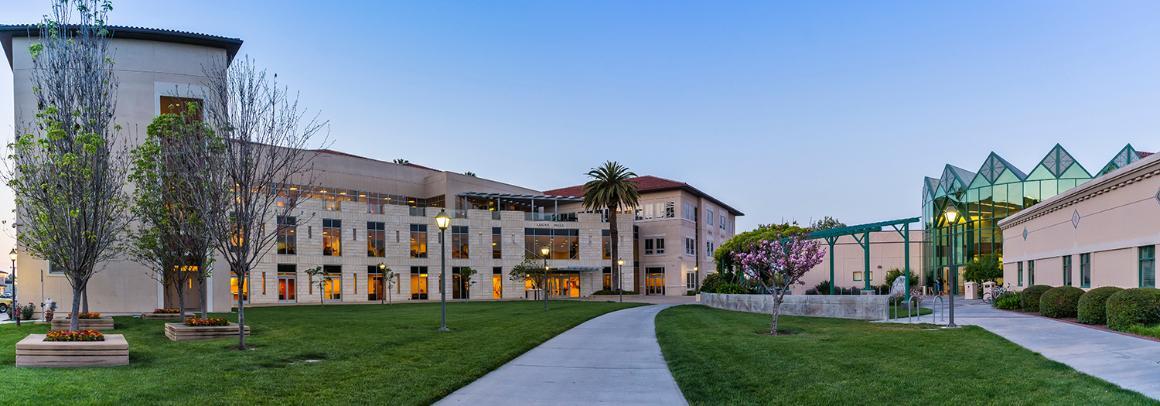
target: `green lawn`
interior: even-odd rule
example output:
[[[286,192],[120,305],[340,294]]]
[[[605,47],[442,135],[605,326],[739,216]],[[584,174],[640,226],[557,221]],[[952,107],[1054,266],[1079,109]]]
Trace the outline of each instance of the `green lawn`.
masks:
[[[890,305],[888,312],[888,316],[890,319],[901,318],[908,318],[908,308],[903,305]],[[920,307],[918,310],[918,315],[930,315],[933,311],[932,309],[924,307]],[[897,310],[897,318],[895,316]]]
[[[0,405],[33,404],[427,404],[452,392],[544,341],[584,321],[604,313],[635,305],[612,302],[552,302],[549,313],[542,312],[542,302],[502,302],[452,303],[448,305],[449,333],[437,333],[439,304],[341,305],[251,308],[246,311],[253,335],[246,340],[254,349],[243,352],[235,349],[237,338],[174,343],[163,336],[163,321],[148,321],[118,316],[116,333],[125,334],[131,346],[129,367],[73,369],[27,369],[14,367],[14,344],[29,333],[44,333],[46,326],[0,326],[0,376],[3,380]]]
[[[1003,404],[1153,404],[1150,399],[1086,375],[1024,349],[976,326],[949,330],[926,325],[880,324],[850,320],[782,316],[779,328],[791,330],[791,336],[768,337],[769,316],[712,309],[701,306],[679,306],[664,310],[657,317],[657,335],[669,367],[687,399],[693,404]]]

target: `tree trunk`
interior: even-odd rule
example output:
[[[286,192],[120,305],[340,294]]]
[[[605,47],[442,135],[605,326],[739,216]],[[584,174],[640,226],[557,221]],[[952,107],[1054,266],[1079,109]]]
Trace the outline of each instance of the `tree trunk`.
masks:
[[[782,301],[782,297],[776,293],[773,298],[774,298],[774,303],[773,308],[771,314],[771,328],[770,333],[773,337],[778,335],[778,319],[780,311],[780,306]]]
[[[184,296],[185,275],[184,272],[180,272],[176,281],[175,285],[175,293],[176,293],[179,311],[179,317],[182,321],[185,319]]]
[[[89,304],[87,292],[87,282],[86,280],[82,289],[82,297],[83,305],[82,312],[88,313],[89,311]]]
[[[239,291],[237,304],[238,306],[239,350],[246,350],[245,337],[244,301],[248,292],[246,288],[246,275],[243,273],[235,273],[238,277],[238,289]]]
[[[207,278],[199,277],[200,282],[199,287],[200,305],[199,305],[201,313],[202,318],[208,318],[207,288],[206,284]]]
[[[81,310],[81,305],[82,293],[84,289],[82,285],[73,288],[73,297],[70,316],[70,324],[69,331],[77,331],[79,327],[79,313]]]
[[[610,249],[611,263],[616,271],[613,286],[621,295],[622,302],[622,271],[621,267],[618,263],[619,258],[618,241],[618,237],[617,214],[615,206],[608,206],[608,217],[610,233]]]

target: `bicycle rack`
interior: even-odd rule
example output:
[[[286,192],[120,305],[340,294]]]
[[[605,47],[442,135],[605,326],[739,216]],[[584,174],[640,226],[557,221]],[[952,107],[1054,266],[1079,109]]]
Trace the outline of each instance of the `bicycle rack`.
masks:
[[[921,297],[912,295],[910,299],[907,303],[908,309],[908,320],[910,323],[914,323],[916,317],[920,323],[921,321]]]
[[[935,297],[935,303],[932,307],[932,323],[937,324],[941,320],[945,320],[946,316],[945,302],[942,296],[940,295]]]

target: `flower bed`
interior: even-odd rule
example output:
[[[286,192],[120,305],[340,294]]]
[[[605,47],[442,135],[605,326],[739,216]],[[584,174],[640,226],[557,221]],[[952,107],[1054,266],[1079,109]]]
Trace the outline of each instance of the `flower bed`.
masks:
[[[153,313],[158,314],[176,314],[180,313],[180,309],[176,308],[158,308],[153,311]]]
[[[98,332],[72,331],[74,332],[52,332],[48,334],[31,334],[16,344],[16,367],[89,367],[129,365],[128,344],[121,334],[104,335]],[[50,341],[49,335],[76,337],[93,337],[95,333],[101,336],[102,340],[60,341]]]
[[[188,325],[189,321],[196,318],[188,318],[184,323],[165,323],[165,333],[166,337],[173,341],[182,341],[210,339],[232,337],[237,337],[239,330],[238,324],[230,323],[227,320],[219,318],[199,319],[197,320],[213,320],[213,323],[224,323],[226,324],[203,325]],[[250,328],[247,324],[244,329],[244,334],[250,335]]]
[[[111,330],[115,327],[113,318],[109,316],[102,316],[98,313],[91,313],[88,315],[97,315],[97,318],[90,318],[78,317],[78,323],[77,330],[98,330],[100,331]],[[69,317],[56,317],[51,322],[51,330],[71,330]],[[78,314],[79,317],[85,314]]]
[[[57,330],[46,333],[44,341],[50,342],[80,342],[105,341],[104,334],[96,330],[80,330],[76,331],[64,330]]]
[[[185,318],[184,324],[187,326],[198,327],[209,327],[226,326],[230,324],[229,321],[223,318],[213,318],[215,317],[202,318],[195,316]]]
[[[87,320],[94,319],[98,319],[102,318],[101,313],[97,312],[80,312],[82,313],[78,313],[78,319],[83,319]]]

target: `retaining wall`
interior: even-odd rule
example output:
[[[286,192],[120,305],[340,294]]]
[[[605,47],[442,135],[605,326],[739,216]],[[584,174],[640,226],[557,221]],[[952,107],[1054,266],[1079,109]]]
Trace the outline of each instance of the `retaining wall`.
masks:
[[[867,320],[882,320],[888,317],[888,296],[884,295],[786,295],[780,309],[780,315],[822,317]],[[772,312],[773,299],[771,295],[753,294],[729,294],[701,293],[699,302],[710,307],[728,310],[767,314]]]

